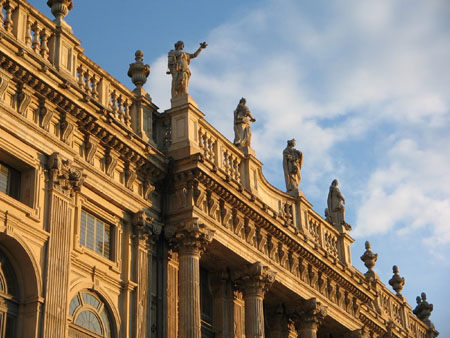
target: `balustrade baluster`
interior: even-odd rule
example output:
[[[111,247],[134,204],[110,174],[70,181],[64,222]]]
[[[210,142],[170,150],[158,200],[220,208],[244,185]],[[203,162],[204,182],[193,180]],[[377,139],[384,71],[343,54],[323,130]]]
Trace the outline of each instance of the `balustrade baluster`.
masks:
[[[131,127],[131,115],[129,109],[129,104],[128,99],[126,99],[123,104],[124,114],[125,118],[125,122],[126,126]]]
[[[94,98],[98,98],[99,97],[98,92],[98,85],[99,81],[97,81],[95,73],[91,78],[90,80],[91,82],[91,93]]]
[[[77,69],[78,77],[78,82],[77,82],[79,87],[82,88],[84,84],[84,71],[82,66],[81,63]]]
[[[117,99],[117,103],[118,119],[122,122],[124,122],[124,117],[122,105],[122,95],[119,95]]]
[[[31,21],[28,19],[27,18],[26,27],[25,39],[25,43],[29,48],[31,45],[32,36],[31,33]]]
[[[90,82],[90,74],[89,69],[86,69],[85,73],[84,74],[84,80],[85,78],[84,87],[84,91],[89,95],[91,91]]]
[[[115,118],[117,118],[117,112],[116,97],[116,93],[114,89],[110,94],[111,109]]]
[[[46,29],[44,28],[41,32],[40,36],[41,38],[40,54],[44,59],[48,59],[49,52],[48,43],[48,39],[49,35],[47,33]]]
[[[5,18],[3,22],[4,27],[7,32],[11,32],[12,30],[12,7],[9,1],[6,1],[5,5],[4,3],[5,14],[6,14]]]
[[[32,27],[32,29],[34,33],[32,44],[32,49],[37,53],[41,52],[40,51],[40,29],[37,22],[35,22]]]
[[[4,1],[2,0],[0,0],[0,27],[3,27],[4,23],[3,19],[4,19],[3,9],[4,3]]]

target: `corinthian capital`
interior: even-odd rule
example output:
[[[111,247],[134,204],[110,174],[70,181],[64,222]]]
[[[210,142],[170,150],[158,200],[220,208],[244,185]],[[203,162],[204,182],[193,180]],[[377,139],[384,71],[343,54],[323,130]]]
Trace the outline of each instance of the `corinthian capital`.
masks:
[[[194,219],[190,221],[181,223],[167,227],[165,234],[173,251],[178,251],[181,255],[186,253],[202,255],[205,250],[207,245],[212,241],[215,231],[211,229],[207,228],[205,224],[200,223],[198,219]]]
[[[310,298],[312,299],[302,301],[301,305],[297,307],[297,308],[293,317],[296,323],[296,327],[299,329],[316,329],[320,326],[327,314],[327,307],[318,302],[316,298]]]
[[[268,291],[275,279],[276,272],[271,270],[270,270],[268,266],[263,266],[262,262],[255,262],[255,263],[244,266],[242,270],[235,272],[234,279],[238,288],[243,291],[244,295],[250,295],[263,296]]]

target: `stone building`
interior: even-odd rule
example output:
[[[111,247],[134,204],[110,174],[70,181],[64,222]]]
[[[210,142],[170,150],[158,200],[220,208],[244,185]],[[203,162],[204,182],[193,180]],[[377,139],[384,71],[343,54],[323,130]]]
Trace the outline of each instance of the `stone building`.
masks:
[[[352,266],[350,251],[352,240],[347,226],[335,226],[315,212],[303,194],[289,194],[272,187],[263,176],[260,163],[251,148],[239,148],[205,121],[204,114],[188,95],[174,98],[171,109],[161,112],[141,87],[150,73],[140,52],[136,52],[136,61],[130,65],[129,75],[136,87],[132,92],[83,54],[83,49],[64,18],[72,7],[72,0],[48,0],[55,20],[48,19],[24,0],[0,0],[0,337],[116,337],[197,337],[309,337],[329,338],[348,337],[435,337],[437,333],[425,315],[418,319],[401,294],[402,281],[396,272],[392,281],[396,295],[381,283],[372,269],[376,258],[369,246],[364,256],[368,271],[365,275]]]

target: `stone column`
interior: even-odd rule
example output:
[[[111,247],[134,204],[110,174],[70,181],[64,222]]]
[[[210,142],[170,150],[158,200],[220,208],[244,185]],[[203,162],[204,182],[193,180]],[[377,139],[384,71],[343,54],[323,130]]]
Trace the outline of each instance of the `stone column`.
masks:
[[[178,251],[179,257],[179,273],[178,277],[179,303],[179,329],[178,336],[185,338],[201,338],[200,285],[200,258],[206,247],[212,240],[214,231],[209,229],[203,224],[199,223],[197,219],[188,222],[179,224],[175,226],[171,226],[167,229],[166,234],[173,249]]]
[[[50,156],[48,163],[49,172],[48,181],[48,190],[49,210],[46,227],[50,235],[47,250],[45,298],[45,302],[43,326],[43,336],[50,338],[65,337],[67,318],[67,307],[69,287],[70,255],[70,242],[72,231],[73,210],[75,202],[76,194],[80,189],[84,182],[86,175],[82,174],[82,169],[72,166],[70,161],[62,159],[59,153],[55,153]]]
[[[264,320],[263,301],[265,293],[266,293],[275,279],[275,272],[270,270],[268,266],[263,266],[261,262],[258,262],[248,265],[239,273],[236,282],[238,286],[243,292],[245,304],[245,334],[246,338],[264,338]]]
[[[297,309],[293,317],[295,321],[297,331],[300,338],[317,338],[317,332],[319,327],[327,314],[327,307],[323,305],[314,298],[310,299],[302,302],[302,303]]]
[[[140,211],[133,216],[133,225],[136,255],[136,275],[137,288],[134,315],[135,320],[134,324],[135,338],[143,338],[151,335],[151,327],[149,319],[149,314],[151,306],[150,299],[151,285],[149,278],[149,270],[151,269],[152,257],[152,248],[154,240],[160,235],[162,229],[160,225],[155,222],[142,211]]]

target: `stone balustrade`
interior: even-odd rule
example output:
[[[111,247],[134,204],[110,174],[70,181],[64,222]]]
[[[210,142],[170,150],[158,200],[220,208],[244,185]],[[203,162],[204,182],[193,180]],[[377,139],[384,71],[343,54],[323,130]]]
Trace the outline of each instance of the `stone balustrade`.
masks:
[[[37,63],[44,72],[48,69],[55,68],[65,87],[69,87],[78,92],[82,102],[95,104],[106,113],[110,119],[118,123],[121,127],[135,132],[142,137],[142,118],[139,114],[144,114],[144,110],[135,108],[136,95],[83,54],[83,49],[80,45],[80,41],[73,35],[70,26],[65,22],[58,24],[51,20],[27,3],[11,0],[0,0],[0,34],[17,46],[17,55],[27,57]],[[157,110],[151,103],[150,99],[146,96],[147,105],[152,106],[152,110]]]
[[[241,166],[245,155],[240,151],[214,129],[204,120],[199,120],[200,124],[198,134],[199,146],[205,159],[212,164],[215,169],[218,169],[225,174],[228,181],[231,180],[239,184],[242,184],[241,175]]]

